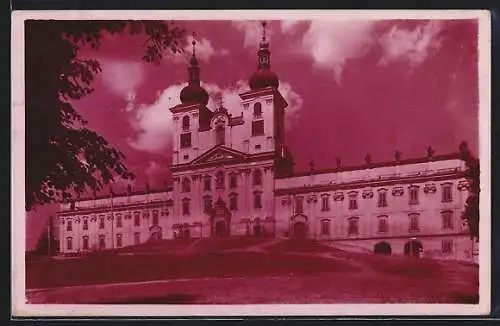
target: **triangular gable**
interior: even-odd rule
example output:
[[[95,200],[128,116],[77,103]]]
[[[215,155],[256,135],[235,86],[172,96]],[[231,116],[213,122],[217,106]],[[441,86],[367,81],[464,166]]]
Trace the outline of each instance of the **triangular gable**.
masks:
[[[242,152],[220,145],[214,147],[191,162],[191,165],[198,165],[202,164],[219,162],[239,160],[243,160],[246,158],[246,154]]]

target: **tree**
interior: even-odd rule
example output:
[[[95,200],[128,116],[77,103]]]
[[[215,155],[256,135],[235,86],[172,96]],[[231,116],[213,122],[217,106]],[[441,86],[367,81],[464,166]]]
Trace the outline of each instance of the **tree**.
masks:
[[[109,145],[105,139],[87,127],[87,122],[74,108],[71,102],[82,98],[92,92],[91,84],[95,75],[102,71],[98,60],[78,58],[80,47],[89,46],[94,50],[98,50],[104,31],[112,34],[127,32],[134,35],[141,34],[146,36],[144,61],[159,64],[165,52],[179,53],[184,45],[185,30],[169,22],[159,21],[77,21],[31,20],[25,22],[25,78],[26,130],[26,210],[31,210],[35,205],[70,200],[74,194],[83,192],[87,187],[98,190],[118,176],[125,179],[134,178],[123,163],[124,155],[118,150]]]
[[[469,182],[469,192],[465,207],[461,217],[466,221],[470,233],[471,239],[478,241],[479,239],[479,204],[480,182],[480,166],[479,159],[475,158],[471,153],[466,142],[462,142],[459,149],[463,160],[464,160],[467,168],[465,175]]]

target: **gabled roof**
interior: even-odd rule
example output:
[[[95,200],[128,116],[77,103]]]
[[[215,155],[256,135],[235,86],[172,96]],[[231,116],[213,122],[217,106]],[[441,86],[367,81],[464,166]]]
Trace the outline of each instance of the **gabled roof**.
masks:
[[[243,160],[246,158],[247,154],[227,147],[223,145],[217,145],[194,160],[189,165],[198,165],[202,164],[215,162],[220,161],[222,162],[236,160]]]

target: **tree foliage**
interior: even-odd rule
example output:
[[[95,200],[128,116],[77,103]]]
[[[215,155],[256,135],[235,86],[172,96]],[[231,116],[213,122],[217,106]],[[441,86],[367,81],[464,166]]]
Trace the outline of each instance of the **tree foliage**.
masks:
[[[465,176],[469,182],[469,193],[466,202],[465,208],[462,214],[462,217],[466,222],[468,226],[471,238],[478,241],[479,239],[479,205],[480,183],[480,165],[479,160],[472,155],[466,143],[462,142],[460,146],[460,151],[462,158],[465,162],[467,170],[466,169]]]
[[[87,121],[73,108],[72,101],[79,100],[93,91],[91,84],[95,75],[102,71],[98,60],[78,58],[81,47],[88,46],[95,50],[99,48],[104,32],[137,34],[146,35],[144,60],[158,65],[166,52],[179,52],[183,48],[185,31],[171,22],[157,21],[63,21],[31,20],[25,22],[25,81],[26,133],[26,210],[30,210],[36,205],[66,200],[88,187],[97,190],[108,184],[117,176],[126,179],[134,177],[123,163],[124,156],[120,151],[113,147],[101,136],[87,127]]]

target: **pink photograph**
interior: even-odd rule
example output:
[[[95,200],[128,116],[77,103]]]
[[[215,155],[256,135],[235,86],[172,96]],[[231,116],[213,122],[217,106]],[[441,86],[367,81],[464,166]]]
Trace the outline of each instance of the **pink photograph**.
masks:
[[[382,12],[294,11],[244,11],[112,12],[16,12],[13,18],[13,148],[13,315],[46,316],[338,315],[389,314],[484,314],[490,311],[490,205],[489,199],[490,13],[479,11]]]

